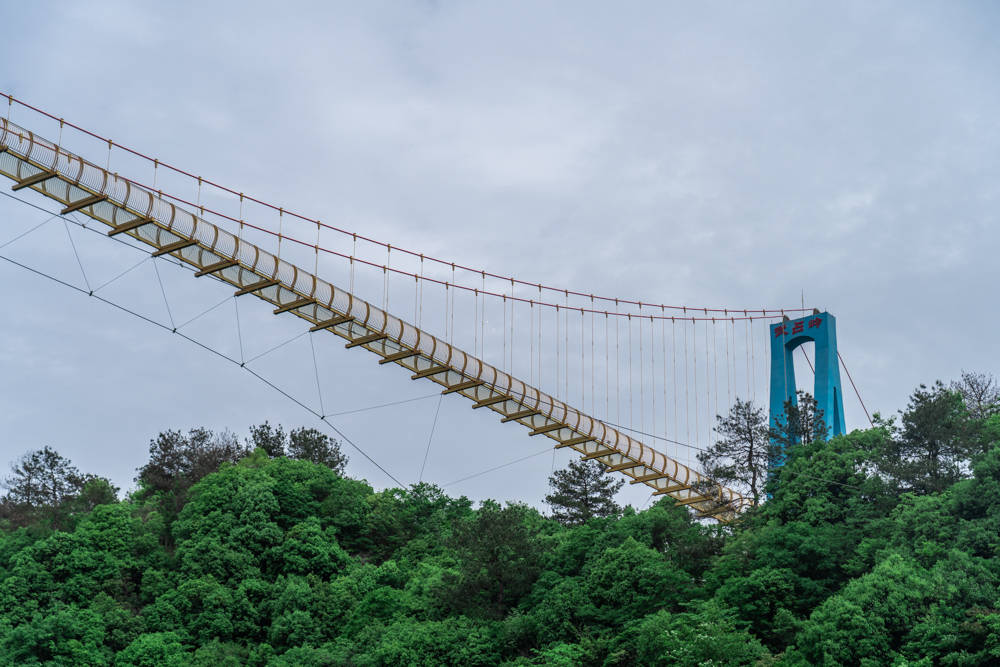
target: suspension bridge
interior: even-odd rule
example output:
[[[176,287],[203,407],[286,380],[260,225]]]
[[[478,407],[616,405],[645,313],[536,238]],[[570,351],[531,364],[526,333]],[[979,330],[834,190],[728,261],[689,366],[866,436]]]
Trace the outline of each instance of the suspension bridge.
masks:
[[[527,281],[398,247],[257,199],[118,144],[5,94],[9,113],[0,120],[0,174],[11,180],[14,193],[33,192],[57,203],[59,215],[99,222],[112,240],[128,240],[155,257],[189,267],[196,280],[230,285],[233,298],[265,301],[275,317],[300,319],[303,334],[341,338],[345,349],[368,353],[380,365],[395,368],[400,378],[439,385],[441,396],[461,397],[502,422],[520,426],[524,436],[545,438],[554,449],[570,449],[649,489],[652,496],[668,496],[700,517],[727,522],[752,503],[749,498],[706,477],[691,460],[690,451],[710,442],[716,414],[725,414],[737,397],[755,398],[758,381],[767,378],[767,356],[791,364],[790,351],[806,340],[800,336],[776,357],[773,341],[790,317],[793,329],[813,308],[744,309],[677,306],[589,293]],[[820,361],[825,378],[839,371],[826,346]],[[781,397],[794,392],[794,372],[783,368]],[[12,118],[14,108],[29,119]]]

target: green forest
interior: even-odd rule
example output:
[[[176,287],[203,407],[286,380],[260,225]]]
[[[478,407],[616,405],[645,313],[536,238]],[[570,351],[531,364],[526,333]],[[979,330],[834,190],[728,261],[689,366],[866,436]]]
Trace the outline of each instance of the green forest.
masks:
[[[644,509],[617,506],[612,497],[621,484],[594,462],[576,463],[554,474],[544,508],[450,497],[432,483],[382,490],[347,475],[339,443],[312,429],[255,425],[246,438],[199,429],[159,433],[149,444],[149,460],[137,471],[135,489],[124,495],[104,478],[84,473],[48,446],[28,452],[11,466],[0,509],[0,663],[8,665],[765,665],[1000,665],[1000,397],[993,377],[966,373],[959,381],[918,387],[896,416],[872,415],[873,427],[830,439],[807,397],[787,409],[783,433],[768,433],[762,409],[743,402],[717,421],[716,445],[700,455],[707,470],[760,499],[759,505],[726,526],[699,519],[669,498],[653,499]],[[767,446],[784,438],[790,443],[784,465],[767,475]]]

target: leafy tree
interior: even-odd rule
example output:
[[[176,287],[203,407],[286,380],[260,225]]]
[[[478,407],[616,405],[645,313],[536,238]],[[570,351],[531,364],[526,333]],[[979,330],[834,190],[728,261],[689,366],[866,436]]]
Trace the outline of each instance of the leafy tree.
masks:
[[[706,576],[709,589],[724,606],[735,611],[740,622],[745,623],[773,652],[780,652],[794,641],[799,626],[819,604],[853,578],[871,568],[880,550],[887,548],[889,518],[899,499],[894,486],[873,471],[881,451],[892,435],[885,428],[856,432],[824,442],[800,443],[789,450],[785,464],[776,470],[767,489],[774,495],[743,519]]]
[[[718,416],[715,430],[720,438],[705,451],[697,455],[707,476],[716,482],[726,486],[737,486],[747,489],[755,506],[759,503],[771,458],[767,419],[763,408],[738,398],[726,417]]]
[[[977,446],[962,396],[959,392],[950,389],[938,380],[933,386],[920,385],[911,396],[906,410],[901,412],[901,423],[898,432],[883,457],[883,469],[898,482],[903,490],[923,494],[941,491],[964,476],[970,459]]]
[[[372,494],[371,488],[363,483],[341,477],[326,467],[285,458],[270,459],[259,448],[256,454],[206,477],[191,489],[190,499],[171,528],[176,544],[175,557],[179,568],[187,577],[210,576],[228,587],[253,578],[270,582],[279,577],[294,574],[328,577],[341,572],[353,562],[339,545],[340,538],[356,545],[366,517],[362,505]]]
[[[621,508],[614,501],[614,496],[622,487],[625,481],[612,477],[598,461],[587,461],[573,460],[566,469],[557,471],[549,477],[549,485],[553,492],[545,497],[545,502],[552,507],[552,517],[565,525],[578,525],[596,517],[607,517],[621,514]]]
[[[82,486],[77,493],[63,502],[59,512],[61,521],[66,522],[73,521],[85,517],[98,506],[117,502],[119,489],[107,479],[85,474]]]
[[[288,455],[292,458],[308,461],[328,467],[340,475],[344,474],[348,458],[341,451],[339,443],[317,429],[301,427],[291,431],[289,435]]]
[[[535,650],[535,659],[529,664],[550,665],[554,667],[573,667],[577,665],[595,663],[594,656],[590,655],[586,647],[578,643],[569,643],[559,642],[540,650]]]
[[[628,536],[620,545],[606,549],[586,567],[585,581],[589,597],[598,608],[597,617],[605,623],[611,625],[619,618],[638,618],[665,606],[674,607],[684,596],[691,581],[690,577],[661,554]]]
[[[674,614],[664,610],[646,616],[619,637],[626,640],[618,651],[626,651],[630,661],[635,664],[686,667],[700,667],[704,665],[737,665],[770,664],[771,656],[756,637],[740,627],[732,612],[713,601],[698,604],[694,610]]]
[[[23,529],[0,523],[0,664],[259,665],[393,664],[718,665],[899,664],[986,665],[1000,660],[1000,415],[972,420],[957,393],[942,388],[919,389],[898,429],[889,421],[824,442],[808,429],[772,476],[767,501],[727,527],[703,525],[667,498],[647,509],[565,525],[527,507],[486,502],[478,509],[430,484],[379,492],[324,465],[269,455],[262,447],[230,466],[208,457],[210,470],[184,492],[187,503],[172,521],[160,500],[174,498],[176,483],[200,475],[198,452],[213,448],[213,436],[175,445],[174,474],[159,492],[144,481],[142,489],[119,503],[106,479],[93,478],[58,502],[61,530],[53,531],[46,517],[34,515]],[[962,478],[938,489],[903,495],[888,463],[901,443],[916,436],[957,443],[975,455],[956,464]],[[32,474],[33,497],[48,502]],[[166,532],[174,538],[169,549],[158,539]]]
[[[111,651],[105,644],[103,620],[93,609],[71,605],[58,604],[47,613],[34,615],[29,622],[21,624],[11,630],[0,642],[0,657],[6,658],[5,663],[14,665],[37,664],[41,663],[71,665],[110,665]]]
[[[280,655],[267,660],[266,665],[277,667],[325,667],[338,664],[346,664],[336,650],[328,650],[327,645],[319,648],[306,645],[292,648]],[[264,664],[262,660],[259,664]]]
[[[543,547],[535,526],[539,515],[525,505],[509,503],[505,508],[493,501],[485,501],[473,519],[464,521],[455,527],[452,545],[459,558],[458,575],[451,588],[450,602],[455,608],[481,612],[485,615],[500,618],[528,591],[540,572]]]
[[[440,487],[427,483],[417,483],[406,489],[387,489],[369,498],[370,513],[366,520],[365,533],[356,543],[357,548],[366,552],[363,556],[379,562],[394,556],[399,549],[406,547],[413,549],[422,546],[429,552],[437,550],[450,539],[454,526],[464,520],[472,517],[471,502],[466,498],[453,499],[446,496]]]
[[[241,667],[248,664],[248,652],[246,648],[235,642],[222,642],[214,640],[197,648],[190,664],[194,667]]]
[[[191,654],[181,641],[181,636],[175,632],[152,632],[138,637],[127,647],[117,655],[118,664],[134,665],[138,667],[179,667],[191,664]]]
[[[285,453],[286,442],[287,438],[281,425],[280,424],[275,427],[271,426],[267,420],[263,424],[250,427],[250,437],[247,441],[247,446],[249,450],[260,448],[264,450],[270,457],[275,458],[283,456]]]
[[[374,646],[355,664],[408,665],[434,667],[445,665],[498,665],[501,645],[496,641],[494,624],[479,622],[463,617],[453,617],[438,621],[416,621],[412,619],[402,619],[389,625]]]
[[[305,575],[312,574],[326,578],[346,568],[350,563],[350,558],[340,547],[334,535],[335,531],[331,528],[324,531],[318,518],[310,517],[293,526],[285,535],[283,542],[272,549],[270,555],[273,570],[280,573]]]
[[[950,388],[961,395],[970,417],[976,420],[983,420],[1000,413],[1000,385],[992,374],[962,371],[960,380],[951,382]]]
[[[872,572],[854,580],[816,609],[802,629],[796,644],[796,650],[812,664],[899,664],[906,659],[934,664],[989,664],[993,662],[984,650],[978,659],[971,659],[974,654],[981,651],[988,632],[969,620],[990,616],[991,595],[997,591],[997,575],[961,552],[948,553],[935,565],[925,566],[910,554],[895,552],[887,555]]]

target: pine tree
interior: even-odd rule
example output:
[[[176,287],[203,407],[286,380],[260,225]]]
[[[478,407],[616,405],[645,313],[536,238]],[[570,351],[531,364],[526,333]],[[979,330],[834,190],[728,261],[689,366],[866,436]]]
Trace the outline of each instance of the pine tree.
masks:
[[[726,417],[718,415],[715,430],[720,438],[707,450],[697,455],[706,475],[718,484],[729,487],[736,486],[747,490],[756,506],[759,502],[767,476],[767,471],[770,459],[770,446],[766,416],[763,408],[738,398]]]
[[[11,467],[11,476],[3,482],[8,491],[8,497],[12,502],[33,507],[55,507],[68,498],[77,493],[88,480],[70,461],[47,446],[40,450],[29,452]]]
[[[552,517],[565,525],[576,525],[584,523],[592,518],[614,516],[621,512],[621,508],[614,501],[614,496],[623,486],[625,480],[615,480],[597,461],[572,461],[567,469],[556,471],[549,479],[549,485],[553,492],[545,497],[545,502],[552,507]]]
[[[799,443],[808,443],[827,440],[829,435],[829,429],[825,421],[823,410],[819,408],[817,400],[807,392],[801,390],[797,391],[797,400],[787,400],[784,406],[783,416],[779,416],[777,425],[770,429],[769,435],[772,441],[784,450]]]
[[[11,476],[3,480],[3,486],[8,492],[0,501],[0,518],[9,520],[15,525],[26,525],[39,519],[48,519],[55,528],[62,528],[69,516],[98,504],[112,502],[116,499],[117,489],[106,479],[89,474],[83,474],[67,459],[51,448],[47,446],[39,450],[28,452],[11,467]]]

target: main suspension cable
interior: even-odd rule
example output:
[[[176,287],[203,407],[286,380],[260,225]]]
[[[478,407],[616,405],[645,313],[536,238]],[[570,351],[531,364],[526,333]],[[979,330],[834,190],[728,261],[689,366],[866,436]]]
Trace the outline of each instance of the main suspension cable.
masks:
[[[518,279],[430,256],[361,235],[295,212],[235,190],[147,155],[67,121],[4,92],[0,95],[8,98],[8,112],[14,103],[59,123],[98,140],[108,145],[109,153],[108,171],[110,167],[110,152],[113,147],[151,163],[154,167],[154,174],[161,167],[196,181],[198,185],[198,199],[193,203],[176,196],[157,190],[155,184],[151,187],[120,175],[116,177],[135,185],[156,192],[162,197],[193,207],[201,212],[203,216],[207,213],[239,225],[241,231],[244,226],[277,236],[280,257],[281,241],[285,240],[326,252],[339,255],[334,251],[284,233],[282,225],[285,216],[290,216],[303,222],[333,231],[352,238],[356,244],[358,239],[375,246],[396,250],[407,255],[447,267],[457,268],[466,272],[526,286],[538,286],[539,291],[543,290],[575,297],[592,297],[596,300],[639,307],[643,305],[675,310],[698,310],[706,313],[724,313],[727,317],[732,312],[759,313],[763,316],[788,312],[808,312],[809,308],[768,308],[751,310],[735,308],[711,308],[657,304],[636,300],[597,295]],[[241,206],[240,219],[201,205],[201,186],[209,186],[239,199]],[[242,218],[242,205],[245,200],[279,213],[279,230],[277,235],[271,230],[248,223]],[[467,286],[457,285],[453,279],[453,285],[460,288],[470,290]],[[491,296],[501,296],[490,292]],[[389,269],[401,273],[407,272]]]

